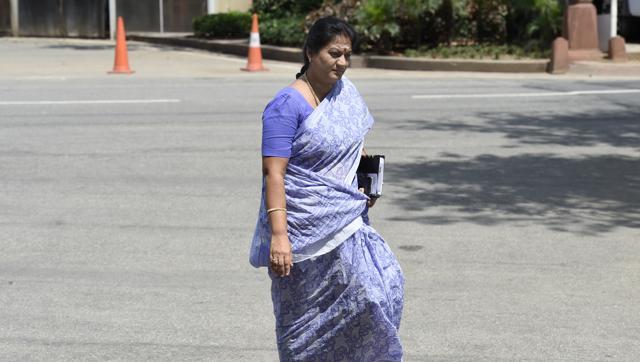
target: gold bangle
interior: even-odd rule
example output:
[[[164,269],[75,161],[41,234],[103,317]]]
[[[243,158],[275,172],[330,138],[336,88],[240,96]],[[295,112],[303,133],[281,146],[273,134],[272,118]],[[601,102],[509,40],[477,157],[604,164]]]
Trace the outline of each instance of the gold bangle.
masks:
[[[267,215],[268,215],[273,212],[278,211],[284,211],[286,214],[286,208],[272,208],[267,210]]]

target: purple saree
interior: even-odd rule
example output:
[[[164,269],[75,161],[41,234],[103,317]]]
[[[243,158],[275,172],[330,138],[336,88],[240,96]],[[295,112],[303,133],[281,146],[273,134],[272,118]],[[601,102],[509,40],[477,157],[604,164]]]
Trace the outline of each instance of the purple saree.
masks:
[[[285,175],[285,184],[288,230],[293,253],[294,264],[290,276],[281,278],[270,271],[278,347],[281,361],[401,361],[402,351],[398,331],[402,311],[404,278],[397,260],[381,236],[362,219],[366,209],[367,196],[358,191],[355,173],[360,158],[365,135],[372,128],[373,120],[363,100],[352,83],[343,76],[314,111],[301,123],[293,140],[292,152]],[[250,262],[255,267],[268,266],[271,231],[266,214],[263,184],[262,199],[258,220],[251,247]]]

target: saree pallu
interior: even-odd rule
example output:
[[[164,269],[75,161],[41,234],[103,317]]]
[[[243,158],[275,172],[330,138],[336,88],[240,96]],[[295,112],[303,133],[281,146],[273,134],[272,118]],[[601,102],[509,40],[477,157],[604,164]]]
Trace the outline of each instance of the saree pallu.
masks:
[[[351,82],[343,76],[308,118],[301,122],[293,141],[292,152],[285,175],[285,187],[288,231],[293,253],[294,266],[289,277],[279,277],[270,270],[278,347],[281,361],[401,361],[402,351],[398,333],[402,311],[404,278],[397,260],[381,236],[366,221],[366,205],[368,198],[358,190],[355,174],[361,154],[365,135],[372,128],[373,120],[364,102]],[[262,201],[251,248],[250,261],[255,267],[268,266],[271,232],[266,213],[263,181]]]

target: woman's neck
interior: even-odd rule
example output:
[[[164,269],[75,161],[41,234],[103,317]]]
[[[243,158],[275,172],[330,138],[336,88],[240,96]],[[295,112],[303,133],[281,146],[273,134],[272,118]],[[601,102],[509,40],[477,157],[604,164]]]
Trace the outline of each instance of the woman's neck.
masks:
[[[306,77],[320,101],[324,99],[329,92],[333,86],[335,82],[323,82],[315,77],[310,72],[306,72]]]

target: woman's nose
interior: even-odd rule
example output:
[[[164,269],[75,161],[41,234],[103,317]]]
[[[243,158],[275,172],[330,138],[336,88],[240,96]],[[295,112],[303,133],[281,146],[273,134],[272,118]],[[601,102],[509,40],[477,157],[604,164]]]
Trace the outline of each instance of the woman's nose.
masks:
[[[338,60],[337,64],[344,67],[348,66],[348,62],[347,58],[343,55],[339,57]]]

